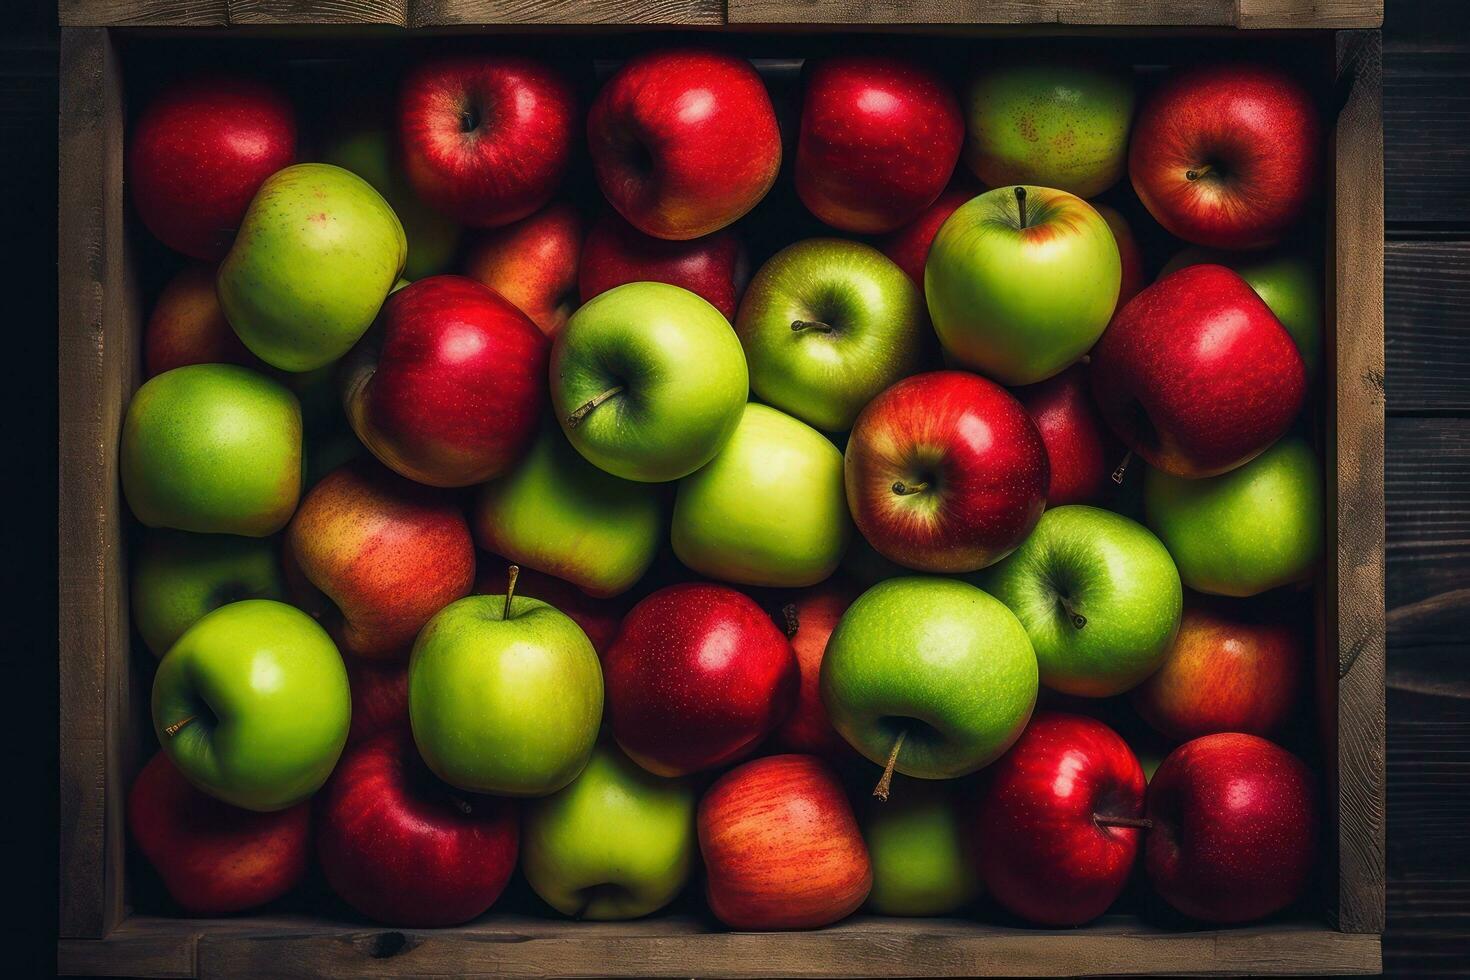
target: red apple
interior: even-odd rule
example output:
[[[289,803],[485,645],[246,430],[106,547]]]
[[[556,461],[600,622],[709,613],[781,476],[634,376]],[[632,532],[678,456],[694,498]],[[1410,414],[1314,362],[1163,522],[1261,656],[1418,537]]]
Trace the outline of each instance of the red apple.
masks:
[[[1131,693],[1139,714],[1162,734],[1179,741],[1222,732],[1240,732],[1265,736],[1276,730],[1298,709],[1308,656],[1304,626],[1252,602],[1207,599],[1190,594],[1186,602],[1176,640],[1162,666]]]
[[[843,787],[831,769],[813,756],[779,754],[746,763],[720,777],[705,794],[698,807],[697,832],[707,874],[707,897],[711,911],[726,925],[740,930],[816,928],[841,920],[861,906],[872,887],[872,870],[867,849]]]
[[[979,376],[959,371],[939,371],[907,377],[878,395],[861,412],[850,435],[845,455],[845,482],[850,510],[859,530],[881,555],[902,565],[924,571],[950,573],[974,571],[994,563],[1015,549],[1035,526],[1046,503],[1049,475],[1046,447],[1037,428],[1020,402],[999,386]]]
[[[932,242],[940,228],[953,212],[981,191],[968,188],[953,188],[942,193],[916,217],[887,236],[879,245],[881,251],[907,274],[922,292],[924,285],[924,268]]]
[[[1135,237],[1125,218],[1114,208],[1105,204],[1093,203],[1093,207],[1103,218],[1112,232],[1119,251],[1121,266],[1120,288],[1116,308],[1120,309],[1146,286],[1142,254]]]
[[[214,267],[192,262],[179,271],[162,290],[148,320],[144,334],[145,374],[149,378],[175,368],[194,364],[223,363],[259,368],[262,364],[243,344],[225,318],[216,296]]]
[[[820,670],[828,639],[847,608],[860,592],[842,581],[830,580],[820,585],[800,592],[783,609],[787,634],[798,662],[800,682],[795,709],[774,733],[773,742],[785,751],[815,755],[834,763],[856,758],[856,753],[832,725],[820,695]]]
[[[127,798],[128,825],[141,853],[158,873],[171,897],[190,915],[217,915],[252,908],[272,901],[291,891],[306,876],[310,847],[310,803],[271,812],[259,812],[232,807],[198,790],[182,776],[166,753],[159,750],[138,775]]]
[[[615,211],[605,211],[588,233],[581,260],[578,282],[583,303],[603,292],[626,283],[646,281],[669,283],[696,293],[717,308],[728,319],[733,319],[749,275],[745,249],[732,228],[686,241],[672,241],[647,236],[621,218]]]
[[[799,684],[798,662],[784,634],[753,599],[729,587],[711,584],[682,584],[661,589],[641,601],[629,612],[603,661],[606,696],[606,719],[617,742],[634,761],[659,776],[677,776],[725,765],[751,754],[759,743],[787,717],[794,705]]]
[[[214,263],[224,257],[256,191],[265,179],[293,162],[296,151],[296,120],[292,105],[272,87],[247,77],[206,77],[172,85],[145,107],[134,126],[128,150],[127,181],[134,205],[144,225],[165,245],[193,258]]]
[[[498,293],[522,310],[547,336],[554,336],[578,305],[577,280],[583,234],[581,217],[571,204],[560,202],[549,205],[535,214],[511,225],[482,233],[471,245],[465,263],[465,274]]]
[[[355,744],[380,733],[409,725],[407,656],[389,660],[374,660],[351,656],[345,657],[351,697],[351,720],[347,743]]]
[[[794,174],[797,195],[816,217],[839,230],[866,234],[890,232],[909,222],[935,201],[952,176],[964,140],[965,123],[957,98],[935,71],[904,59],[880,55],[838,55],[808,64]]]
[[[606,83],[591,106],[587,122],[588,143],[596,179],[609,202],[638,230],[658,238],[684,240],[706,236],[734,222],[757,204],[774,183],[780,167],[781,145],[772,102],[760,77],[745,58],[706,49],[668,48],[641,53],[628,60]]]
[[[980,798],[974,830],[981,878],[988,893],[1007,910],[1031,922],[1054,927],[1081,925],[1105,913],[1124,889],[1139,850],[1146,784],[1141,765],[1122,738],[1100,721],[1080,715],[1038,711],[1014,746],[988,770],[988,779]]]
[[[398,99],[398,126],[405,171],[414,190],[427,203],[464,225],[495,228],[525,218],[544,206],[554,195],[570,164],[576,139],[577,111],[574,88],[559,72],[536,60],[509,54],[440,56],[421,63],[405,75]]]
[[[484,482],[510,469],[526,451],[535,436],[546,397],[550,342],[537,326],[508,300],[470,278],[435,275],[394,292],[383,307],[379,325],[353,349],[344,365],[344,406],[353,429],[370,451],[393,470],[418,482],[440,487],[455,487]]]
[[[628,607],[623,597],[609,598],[593,598],[569,582],[521,565],[516,585],[516,594],[538,599],[551,605],[573,620],[585,633],[600,657],[604,655],[611,645]],[[493,555],[481,560],[474,588],[474,594],[505,595],[507,567],[512,563]]]
[[[435,778],[423,763],[407,729],[383,733],[347,750],[319,797],[316,836],[318,858],[328,884],[348,904],[367,917],[397,927],[437,927],[453,925],[478,917],[497,901],[515,868],[518,849],[518,817],[513,803],[506,799],[460,794]]]
[[[1254,458],[1286,432],[1302,408],[1306,394],[1306,369],[1295,342],[1255,291],[1236,273],[1219,265],[1198,265],[1179,270],[1148,287],[1116,315],[1091,354],[1090,373],[1095,400],[1106,423],[1126,445],[1154,467],[1184,478],[1201,478],[1226,472]]]
[[[1155,890],[1173,907],[1190,917],[1213,923],[1239,923],[1267,916],[1290,905],[1304,893],[1313,874],[1318,816],[1314,780],[1305,765],[1291,753],[1253,734],[1225,733],[1198,738],[1175,749],[1160,765],[1149,785],[1147,813],[1152,825],[1145,847],[1145,866]]]
[[[1013,392],[1035,423],[1045,445],[1049,464],[1050,480],[1046,501],[1048,507],[1093,502],[1102,494],[1116,461],[1109,453],[1110,436],[1093,402],[1088,383],[1086,365],[1076,364],[1047,380],[1017,389]]]
[[[1297,221],[1322,178],[1320,162],[1322,127],[1311,97],[1300,83],[1278,68],[1239,62],[1185,68],[1169,76],[1141,109],[1133,127],[1129,158],[1130,177],[1136,192],[1155,219],[1170,233],[1196,244],[1227,249],[1256,249],[1275,243]]]
[[[367,459],[338,468],[318,482],[301,502],[286,532],[285,551],[291,583],[301,605],[321,618],[344,653],[378,659],[404,658],[421,627],[445,605],[468,594],[474,578],[475,558],[469,527],[455,500],[446,493],[405,480]]]

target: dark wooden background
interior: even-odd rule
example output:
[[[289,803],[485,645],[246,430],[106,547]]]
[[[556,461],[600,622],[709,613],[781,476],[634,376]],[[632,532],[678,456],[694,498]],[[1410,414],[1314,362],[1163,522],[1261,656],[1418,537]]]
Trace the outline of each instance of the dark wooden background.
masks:
[[[1388,734],[1388,933],[1385,939],[1385,969],[1395,975],[1470,976],[1470,508],[1470,0],[1387,0],[1384,87],[1386,214]],[[56,796],[55,543],[56,458],[55,207],[57,80],[55,6],[49,0],[0,0],[0,253],[9,256],[0,269],[0,578],[0,747],[0,868],[15,914],[0,916],[7,973],[42,976],[54,969]]]

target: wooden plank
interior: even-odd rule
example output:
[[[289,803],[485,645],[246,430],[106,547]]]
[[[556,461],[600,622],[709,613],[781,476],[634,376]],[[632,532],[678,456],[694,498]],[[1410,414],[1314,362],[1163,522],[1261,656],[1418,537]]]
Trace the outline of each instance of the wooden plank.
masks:
[[[1387,405],[1390,412],[1436,413],[1470,413],[1470,326],[1470,244],[1459,242],[1389,242],[1385,254],[1386,325],[1385,337],[1387,361],[1386,382]]]
[[[1445,39],[1435,36],[1415,44],[1403,43],[1388,52],[1384,82],[1384,124],[1394,137],[1385,144],[1387,218],[1395,236],[1419,232],[1456,233],[1470,230],[1470,39],[1451,35]]]
[[[189,27],[216,27],[229,25],[228,0],[58,0],[59,21],[63,27],[119,26],[123,27],[166,26]]]
[[[1237,0],[1236,26],[1251,29],[1332,28],[1376,28],[1382,26],[1384,14],[1383,0]]]
[[[479,25],[623,24],[628,25],[713,26],[724,24],[725,0],[646,0],[639,2],[624,0],[413,0],[409,16],[412,27]]]
[[[409,26],[409,0],[227,0],[229,24],[234,25],[286,25],[331,24],[384,25],[402,27]]]
[[[806,24],[810,25],[1013,24],[1156,26],[1232,26],[1235,18],[1235,0],[1194,0],[1186,3],[1175,0],[727,0],[727,16],[729,24]]]

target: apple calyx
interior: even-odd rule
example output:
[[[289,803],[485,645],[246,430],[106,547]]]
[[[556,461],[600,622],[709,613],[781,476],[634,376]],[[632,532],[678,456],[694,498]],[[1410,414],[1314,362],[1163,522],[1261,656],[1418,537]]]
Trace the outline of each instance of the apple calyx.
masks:
[[[894,494],[902,496],[911,495],[923,492],[929,488],[929,483],[926,481],[921,481],[911,484],[906,484],[901,481],[895,481],[892,485],[891,489]]]
[[[519,569],[518,565],[512,564],[508,568],[508,585],[502,613],[502,621],[508,621],[511,617],[511,609],[515,588],[519,573]]]
[[[799,628],[799,616],[797,606],[793,603],[788,603],[782,607],[782,614],[784,622],[784,628],[787,638],[790,639],[795,637]]]
[[[190,715],[164,728],[164,734],[171,738],[195,720],[197,716]]]
[[[899,732],[888,757],[883,773],[873,791],[873,796],[877,797],[880,802],[886,802],[890,794],[891,783],[899,753],[907,733],[905,728]]]
[[[1015,186],[1014,192],[1017,203],[1019,215],[1019,229],[1025,229],[1028,225],[1028,219],[1026,201],[1027,197],[1027,193],[1024,187],[1020,186]]]
[[[792,332],[800,332],[804,330],[809,330],[820,333],[830,333],[834,331],[834,327],[823,321],[809,320],[794,320],[791,326]]]
[[[1115,484],[1120,485],[1123,483],[1125,472],[1133,457],[1133,452],[1129,450],[1111,474],[1111,479]]]
[[[1124,827],[1147,830],[1152,830],[1154,821],[1145,817],[1135,817],[1095,814],[1093,815],[1094,823],[1100,827]]]
[[[595,409],[603,403],[626,390],[624,385],[616,385],[595,396],[570,413],[566,418],[566,422],[569,428],[575,428]]]

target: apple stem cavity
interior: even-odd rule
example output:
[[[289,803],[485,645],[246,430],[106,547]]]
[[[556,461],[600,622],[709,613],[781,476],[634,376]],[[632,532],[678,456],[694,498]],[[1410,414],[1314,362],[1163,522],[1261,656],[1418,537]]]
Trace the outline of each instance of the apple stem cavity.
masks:
[[[164,728],[164,734],[171,738],[195,720],[197,716],[190,715]]]
[[[508,621],[511,617],[511,609],[515,588],[519,573],[519,569],[518,565],[512,564],[508,568],[508,584],[502,614],[502,621]]]
[[[1074,627],[1079,630],[1085,627],[1087,623],[1086,617],[1077,612],[1071,602],[1071,600],[1064,596],[1058,596],[1059,603]]]
[[[1114,483],[1120,485],[1123,483],[1125,472],[1133,457],[1133,453],[1130,449],[1125,455],[1121,461],[1112,473],[1111,478]]]
[[[1197,169],[1191,169],[1185,172],[1187,180],[1192,182],[1203,178],[1211,173],[1212,169],[1211,165],[1207,164]]]
[[[791,326],[792,332],[800,332],[804,330],[810,330],[821,333],[832,333],[834,328],[828,323],[822,321],[794,320]]]
[[[881,802],[885,802],[889,799],[892,778],[894,773],[899,753],[907,733],[906,729],[900,731],[889,754],[883,773],[873,791],[873,796],[877,797]]]
[[[1019,226],[1022,230],[1028,227],[1028,219],[1026,202],[1027,194],[1025,188],[1021,186],[1016,186],[1014,191],[1019,213]]]
[[[1094,813],[1094,821],[1098,826],[1109,827],[1124,827],[1148,830],[1153,828],[1153,821],[1145,817],[1135,817],[1104,815]]]
[[[788,639],[794,638],[798,632],[799,626],[799,618],[797,606],[793,603],[789,603],[783,606],[782,610],[785,632]]]
[[[616,385],[595,396],[569,414],[565,420],[569,428],[576,428],[595,409],[603,403],[626,390],[623,385]]]
[[[891,489],[894,494],[902,496],[916,494],[924,491],[928,489],[929,485],[927,481],[921,481],[911,484],[906,484],[901,481],[895,481],[892,485]]]

